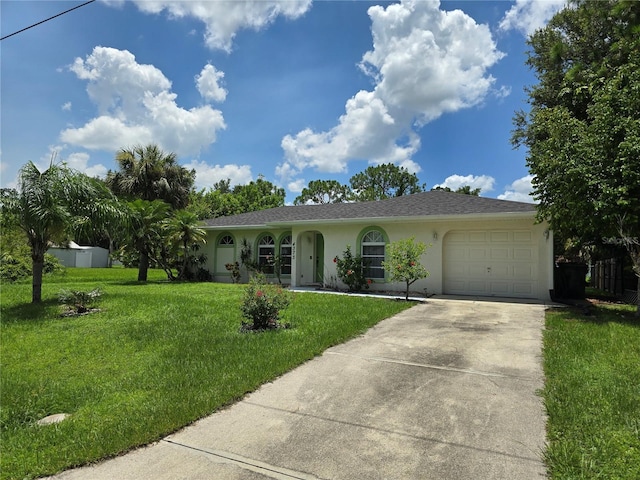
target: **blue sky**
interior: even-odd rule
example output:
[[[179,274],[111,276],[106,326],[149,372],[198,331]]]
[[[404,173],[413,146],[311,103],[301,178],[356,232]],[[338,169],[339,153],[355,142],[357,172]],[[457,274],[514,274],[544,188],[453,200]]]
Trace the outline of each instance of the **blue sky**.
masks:
[[[176,154],[182,166],[196,169],[196,188],[208,188],[221,179],[231,178],[233,184],[244,184],[261,176],[286,189],[289,204],[312,179],[335,179],[343,183],[370,165],[392,162],[406,167],[431,189],[434,185],[482,187],[483,196],[529,201],[530,183],[523,150],[513,151],[509,142],[514,111],[527,108],[525,86],[536,83],[526,64],[526,35],[543,25],[565,0],[471,1],[405,1],[399,2],[279,0],[229,1],[159,0],[149,1],[98,1],[7,39],[0,44],[1,97],[0,180],[2,187],[15,187],[18,169],[30,159],[44,168],[53,156],[94,177],[116,168],[113,160],[118,149],[153,142]],[[0,1],[2,37],[81,3],[61,1]]]

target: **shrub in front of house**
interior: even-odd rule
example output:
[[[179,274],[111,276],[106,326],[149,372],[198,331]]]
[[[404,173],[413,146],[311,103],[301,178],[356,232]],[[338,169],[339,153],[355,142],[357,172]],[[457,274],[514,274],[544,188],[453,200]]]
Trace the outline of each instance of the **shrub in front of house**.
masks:
[[[250,321],[242,323],[242,330],[255,330],[260,331],[281,328],[286,328],[289,326],[280,322],[282,311],[290,305],[292,298],[292,294],[278,285],[268,283],[264,274],[260,273],[256,273],[251,279],[245,290],[241,309],[243,317]]]
[[[348,244],[341,259],[339,256],[334,257],[334,263],[336,263],[336,268],[338,277],[347,287],[350,292],[355,292],[370,288],[369,287],[369,283],[365,275],[365,263],[359,254],[354,256],[351,251],[351,248]]]

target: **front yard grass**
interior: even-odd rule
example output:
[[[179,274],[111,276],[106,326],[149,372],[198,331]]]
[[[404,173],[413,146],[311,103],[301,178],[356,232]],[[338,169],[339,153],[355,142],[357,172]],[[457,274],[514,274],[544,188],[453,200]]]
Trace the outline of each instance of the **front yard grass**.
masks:
[[[2,448],[0,459],[0,477],[4,479],[35,478],[118,454],[159,439],[229,404],[325,350],[363,332],[381,320],[414,304],[387,299],[298,293],[282,318],[293,325],[291,329],[254,333],[240,333],[241,322],[240,305],[244,286],[212,283],[169,283],[163,280],[164,272],[151,271],[148,284],[137,284],[135,270],[115,269],[68,269],[64,276],[44,279],[42,305],[29,305],[31,290],[30,283],[2,284],[1,310],[0,433]],[[78,317],[62,317],[56,294],[63,289],[90,290],[101,287],[100,312]],[[40,418],[57,413],[72,414],[62,423],[45,426],[35,424]]]
[[[548,443],[545,459],[552,479],[640,479],[640,321],[634,317],[635,306],[597,304],[586,311],[566,308],[548,312],[544,337],[544,366],[546,381],[543,396],[548,415],[547,433]]]

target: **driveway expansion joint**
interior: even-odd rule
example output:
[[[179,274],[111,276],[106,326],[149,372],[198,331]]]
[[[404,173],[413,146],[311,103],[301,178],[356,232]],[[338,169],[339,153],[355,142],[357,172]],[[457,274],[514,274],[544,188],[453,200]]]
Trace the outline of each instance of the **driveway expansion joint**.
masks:
[[[485,372],[476,370],[466,369],[429,364],[418,363],[381,357],[371,356],[364,356],[332,351],[327,351],[326,354],[343,356],[379,362],[396,364],[422,368],[453,372],[465,374],[476,375],[487,377],[512,378],[523,380],[536,380],[526,376],[502,374],[503,373]]]
[[[324,480],[319,477],[309,474],[271,465],[266,463],[229,452],[195,447],[171,440],[165,439],[160,441],[171,445],[195,451],[210,456],[218,457],[226,463],[235,465],[240,468],[258,473],[277,480]]]

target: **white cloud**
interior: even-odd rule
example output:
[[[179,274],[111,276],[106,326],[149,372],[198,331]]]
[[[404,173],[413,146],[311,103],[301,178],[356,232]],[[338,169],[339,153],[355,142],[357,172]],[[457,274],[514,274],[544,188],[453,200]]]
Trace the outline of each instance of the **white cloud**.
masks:
[[[180,0],[133,0],[141,12],[154,14],[167,13],[170,18],[180,18],[187,17],[194,18],[204,23],[206,28],[204,36],[206,45],[212,49],[220,49],[231,52],[233,40],[239,30],[248,28],[258,30],[265,27],[274,22],[277,17],[282,16],[292,19],[298,18],[308,11],[311,6],[312,0],[244,0],[240,1]],[[121,5],[122,1],[107,1],[106,4]]]
[[[303,179],[298,179],[288,183],[287,186],[288,191],[292,192],[293,193],[301,193],[303,189],[307,186],[307,182]]]
[[[54,163],[64,162],[69,167],[91,177],[95,177],[104,178],[108,171],[107,167],[99,163],[94,165],[89,165],[90,155],[85,152],[72,152],[67,154],[63,153],[69,147],[66,145],[49,145],[47,153],[42,155],[38,161],[34,162],[41,172],[47,169],[53,160]]]
[[[538,29],[544,27],[549,20],[559,11],[567,5],[567,0],[516,0],[516,3],[506,13],[499,25],[500,29],[506,31],[513,29],[520,31],[524,35],[528,36],[532,34]]]
[[[92,165],[88,165],[90,155],[84,152],[75,152],[77,153],[72,153],[65,158],[65,161],[69,167],[82,172],[91,177],[98,177],[105,178],[108,170],[103,164]]]
[[[219,81],[224,77],[224,72],[216,70],[216,69],[213,65],[207,64],[202,70],[200,74],[195,76],[196,85],[202,97],[206,100],[220,102],[224,102],[228,91],[219,85]]]
[[[217,130],[226,128],[222,113],[209,105],[188,109],[181,108],[176,104],[177,95],[170,91],[171,83],[158,68],[152,65],[139,64],[135,60],[135,56],[128,51],[99,46],[84,60],[78,57],[70,68],[79,78],[88,81],[87,91],[90,98],[98,107],[99,115],[81,127],[65,129],[59,136],[63,142],[88,148],[112,151],[138,144],[157,143],[164,149],[183,155],[197,154],[201,149],[215,142]]]
[[[455,174],[446,178],[443,183],[434,185],[433,188],[440,187],[447,187],[455,191],[459,188],[468,185],[472,189],[481,188],[481,195],[491,191],[494,189],[495,180],[492,176],[482,175],[478,176],[470,175],[463,176]]]
[[[531,203],[536,203],[532,196],[533,187],[532,184],[533,175],[528,175],[516,180],[505,188],[505,192],[497,197],[499,199],[517,201]]]
[[[61,108],[64,111],[70,111],[72,106],[72,104],[71,102],[67,102],[63,104]]]
[[[205,189],[211,188],[218,181],[230,179],[232,185],[246,184],[253,180],[250,165],[238,165],[234,164],[220,165],[210,165],[203,161],[193,160],[187,164],[182,165],[189,170],[194,169],[196,172],[195,187],[198,189],[206,188]]]
[[[338,124],[329,131],[317,132],[308,129],[284,137],[281,143],[286,160],[279,167],[279,175],[285,180],[308,168],[334,173],[346,171],[348,162],[355,159],[365,159],[374,164],[389,162],[411,166],[411,157],[420,147],[420,139],[413,129],[431,121],[446,113],[478,105],[489,95],[496,92],[503,96],[504,90],[494,89],[495,79],[486,71],[505,55],[497,49],[488,26],[477,23],[462,11],[441,11],[438,2],[405,0],[387,7],[374,6],[367,10],[372,21],[373,49],[365,53],[359,67],[376,82],[373,91],[360,91],[346,102],[345,113],[338,119]]]

